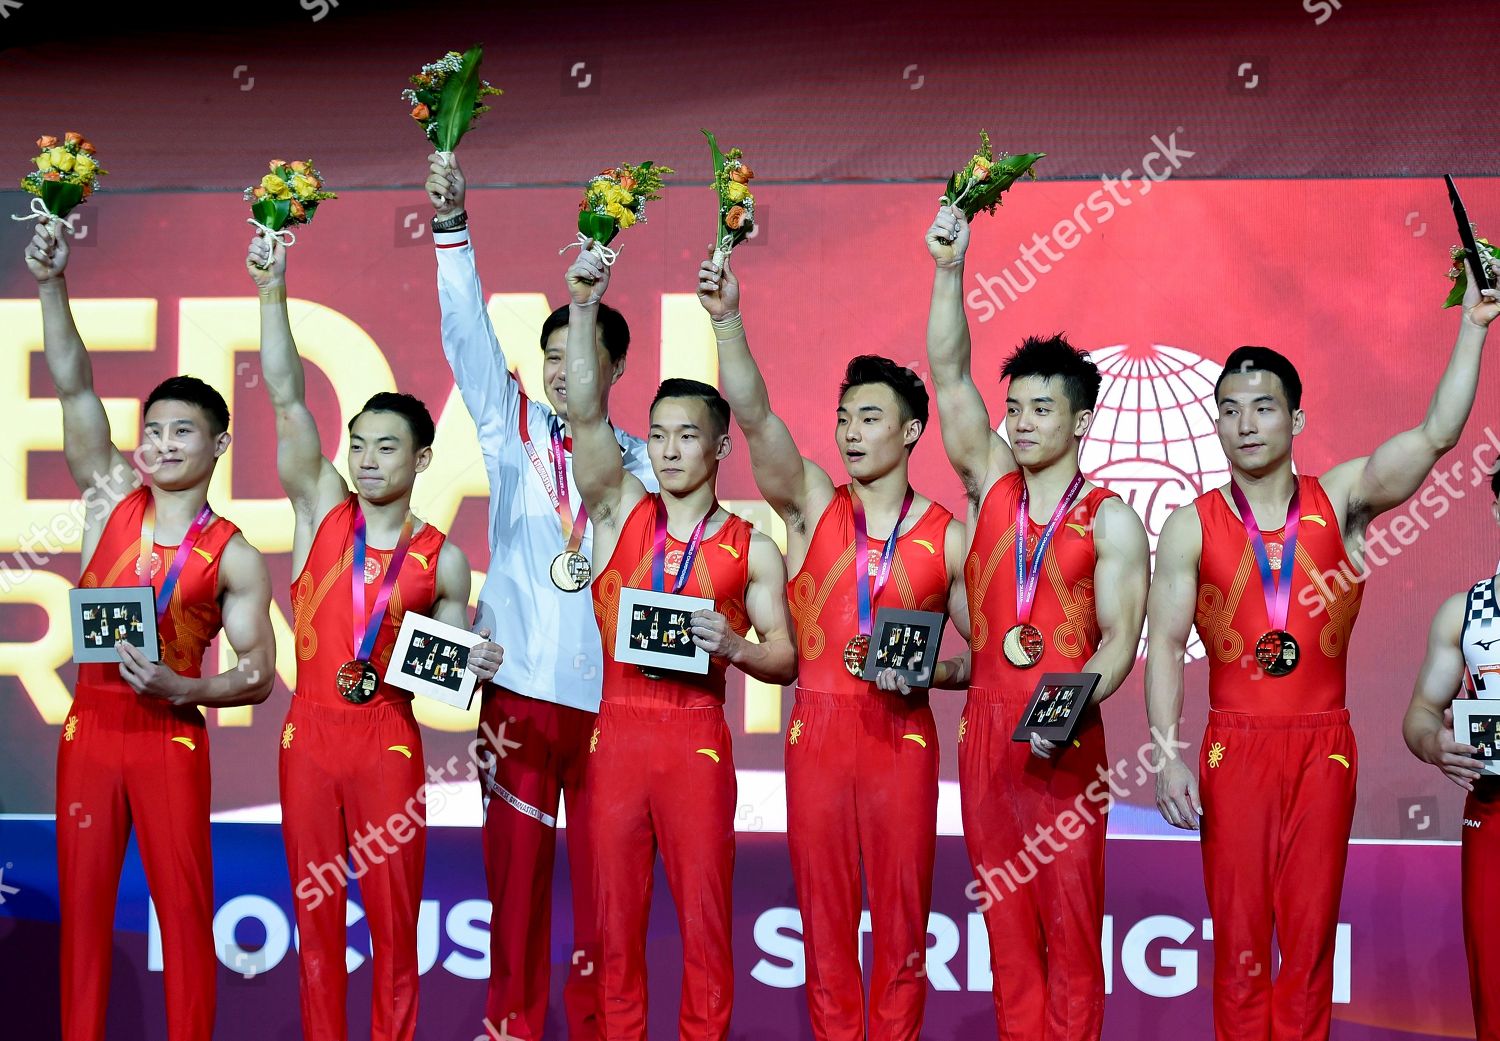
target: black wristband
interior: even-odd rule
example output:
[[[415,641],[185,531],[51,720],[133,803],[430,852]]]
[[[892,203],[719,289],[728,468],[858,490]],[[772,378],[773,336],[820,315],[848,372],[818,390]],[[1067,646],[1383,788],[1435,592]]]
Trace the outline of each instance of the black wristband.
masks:
[[[432,227],[435,232],[448,232],[464,230],[467,224],[467,211],[460,211],[456,216],[434,221]]]

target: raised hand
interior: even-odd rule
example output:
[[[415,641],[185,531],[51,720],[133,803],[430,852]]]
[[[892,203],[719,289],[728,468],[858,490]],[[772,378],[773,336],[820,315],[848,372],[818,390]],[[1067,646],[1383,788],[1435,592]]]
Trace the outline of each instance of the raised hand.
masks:
[[[721,267],[714,265],[711,259],[702,262],[698,274],[698,299],[711,318],[717,320],[727,319],[739,313],[740,303],[740,293],[738,281],[730,267],[730,258],[726,256]]]
[[[597,253],[589,248],[581,251],[567,270],[566,279],[572,303],[578,306],[589,306],[599,303],[608,287],[610,268]]]
[[[261,290],[284,284],[286,256],[285,247],[282,243],[262,232],[257,230],[249,246],[246,259],[246,268],[252,278]]]
[[[24,251],[28,269],[40,284],[62,279],[70,254],[70,247],[60,221],[39,217],[32,239]]]
[[[430,171],[426,181],[425,188],[437,218],[442,219],[454,216],[465,209],[466,181],[455,154],[450,160],[440,152],[429,154]]]
[[[1483,330],[1500,314],[1500,290],[1480,290],[1466,257],[1462,262],[1466,266],[1467,282],[1466,289],[1461,305],[1465,319]],[[1500,268],[1500,261],[1493,261],[1495,267]]]
[[[938,267],[953,267],[962,265],[970,239],[970,224],[960,209],[953,206],[942,206],[926,234],[926,242],[930,254]]]

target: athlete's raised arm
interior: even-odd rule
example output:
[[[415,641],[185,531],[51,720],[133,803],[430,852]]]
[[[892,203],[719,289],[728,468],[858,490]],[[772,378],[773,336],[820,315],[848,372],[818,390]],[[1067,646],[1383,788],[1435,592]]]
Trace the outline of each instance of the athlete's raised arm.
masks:
[[[1336,506],[1345,507],[1345,532],[1362,531],[1371,519],[1401,504],[1414,495],[1440,458],[1458,443],[1474,403],[1488,326],[1500,312],[1500,303],[1495,300],[1496,291],[1488,290],[1483,297],[1471,279],[1462,304],[1459,332],[1446,367],[1431,398],[1426,415],[1420,425],[1401,432],[1377,447],[1371,455],[1347,461],[1331,468],[1322,480]]]
[[[435,212],[433,226],[443,351],[463,400],[474,421],[482,450],[488,458],[498,446],[517,436],[521,386],[509,373],[507,360],[488,313],[472,245],[465,206],[466,181],[456,156],[446,160],[439,152],[430,155],[426,192]]]
[[[566,344],[566,370],[569,422],[573,443],[573,475],[594,527],[595,559],[608,561],[620,528],[631,508],[647,494],[644,485],[626,470],[619,445],[604,408],[606,379],[596,347],[597,308],[609,283],[609,267],[592,251],[582,251],[565,274],[571,299]]]
[[[103,404],[94,388],[90,358],[72,315],[65,276],[71,248],[58,223],[39,220],[25,252],[27,267],[37,280],[43,320],[44,357],[62,407],[65,457],[72,478],[82,492],[100,481],[122,482],[132,469],[112,441],[109,422]]]
[[[748,443],[757,489],[792,531],[809,534],[807,518],[819,516],[834,496],[834,483],[822,468],[802,455],[785,423],[772,409],[764,377],[749,348],[740,310],[740,286],[727,257],[720,270],[708,259],[699,268],[698,297],[711,320],[717,344],[720,378],[724,395]]]
[[[1156,748],[1156,803],[1164,818],[1175,827],[1197,830],[1202,810],[1198,781],[1191,767],[1179,757],[1178,729],[1184,700],[1184,660],[1197,600],[1197,575],[1202,552],[1202,534],[1196,508],[1190,505],[1172,511],[1162,529],[1148,596],[1147,654],[1145,680],[1148,722]]]
[[[936,265],[927,332],[927,348],[945,450],[972,503],[977,504],[990,484],[1017,467],[1009,447],[992,427],[988,412],[971,370],[972,344],[962,297],[964,260],[970,239],[970,226],[959,208],[942,206],[926,235],[927,248]]]
[[[304,368],[291,331],[285,279],[286,253],[282,244],[258,233],[250,244],[245,266],[259,289],[261,328],[260,351],[263,377],[274,409],[277,438],[277,467],[281,483],[297,516],[298,539],[309,545],[318,523],[327,512],[348,494],[348,486],[324,454],[317,424],[306,403]]]
[[[1461,642],[1468,597],[1466,590],[1449,598],[1440,607],[1431,626],[1427,650],[1403,724],[1403,738],[1413,754],[1434,766],[1460,787],[1472,791],[1483,764],[1470,757],[1477,751],[1473,746],[1457,741],[1453,726],[1452,704],[1463,683],[1465,662]]]

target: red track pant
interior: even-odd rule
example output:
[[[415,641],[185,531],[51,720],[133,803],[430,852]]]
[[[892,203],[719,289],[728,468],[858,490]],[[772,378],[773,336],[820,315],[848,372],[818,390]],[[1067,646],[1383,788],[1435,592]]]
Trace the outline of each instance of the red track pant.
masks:
[[[920,1032],[927,988],[925,962],[935,846],[939,751],[935,725],[928,703],[882,692],[852,695],[798,689],[785,749],[789,848],[802,919],[807,971],[807,995],[814,1039],[827,1041],[916,1041]],[[861,863],[866,871],[874,945],[868,1034],[860,957]]]
[[[210,835],[210,775],[208,735],[200,714],[150,697],[110,692],[80,691],[63,727],[57,763],[56,807],[61,918],[61,1024],[63,1041],[100,1041],[104,1038],[118,881],[133,824],[148,884],[161,928],[168,1039],[172,1041],[208,1041],[214,1027],[217,965],[212,933],[213,904]]]
[[[1482,778],[1467,799],[1464,814],[1462,857],[1462,882],[1464,933],[1473,1002],[1477,1041],[1500,1041],[1500,955],[1484,928],[1500,914],[1500,894],[1494,885],[1500,866],[1500,784],[1491,778]]]
[[[659,848],[678,916],[685,958],[678,1030],[683,1041],[723,1041],[727,1038],[733,993],[731,888],[735,847],[734,825],[737,788],[730,733],[721,708],[630,707],[606,702],[601,707],[588,776],[590,821],[596,861],[596,898],[601,930],[603,1026],[607,1041],[646,1041],[647,1031],[646,939],[656,853]]]
[[[567,799],[567,843],[571,884],[574,946],[564,1000],[571,1041],[596,1041],[602,1036],[598,1011],[599,955],[593,885],[593,864],[583,792],[590,740],[597,717],[592,713],[531,698],[494,686],[486,689],[481,711],[481,761],[489,764],[483,776],[485,810],[482,834],[487,887],[493,910],[491,921],[491,971],[486,1002],[486,1015],[493,1024],[505,1023],[511,1037],[532,1041],[542,1039],[550,989],[552,888],[560,796]],[[490,747],[496,741],[504,741],[502,749]]]
[[[1200,789],[1203,806],[1202,845],[1208,902],[1214,926],[1214,1027],[1217,1041],[1327,1041],[1330,1029],[1336,925],[1355,801],[1358,759],[1347,710],[1278,716],[1211,711],[1201,751]],[[1274,930],[1282,961],[1273,981],[1272,938]]]
[[[1102,1031],[1104,980],[1101,951],[1104,887],[1104,857],[1108,787],[1100,778],[1107,769],[1104,730],[1096,710],[1083,720],[1073,745],[1057,750],[1047,761],[1033,755],[1028,744],[1011,741],[1032,690],[1003,691],[971,688],[960,725],[959,766],[963,826],[990,943],[994,1000],[1000,1041],[1097,1041]]]
[[[420,732],[407,704],[323,706],[294,695],[282,734],[279,769],[284,838],[300,937],[300,989],[303,1035],[306,1041],[343,1041],[346,1037],[346,927],[347,877],[357,878],[372,941],[372,1041],[410,1041],[415,1029],[418,1001],[417,926],[425,853],[424,764]]]

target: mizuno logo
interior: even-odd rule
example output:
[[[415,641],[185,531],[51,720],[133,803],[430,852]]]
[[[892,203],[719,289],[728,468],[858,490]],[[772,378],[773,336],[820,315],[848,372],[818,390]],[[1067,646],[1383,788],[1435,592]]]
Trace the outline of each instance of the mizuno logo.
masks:
[[[388,751],[394,751],[399,753],[410,760],[412,756],[409,746],[402,744],[388,746]]]
[[[904,735],[903,734],[903,739],[911,741],[926,749],[927,745],[924,737],[919,734],[909,733]]]
[[[193,740],[184,736],[177,736],[172,738],[172,741],[182,744],[191,750],[195,750],[195,744]]]
[[[1489,648],[1498,642],[1500,642],[1500,637],[1486,641],[1476,640],[1475,645],[1485,650],[1489,650]]]
[[[705,748],[701,748],[696,750],[697,754],[702,754],[714,761],[716,763],[720,763],[720,757],[716,750]]]
[[[1348,760],[1345,756],[1338,754],[1329,754],[1328,759],[1333,760],[1343,765],[1347,769],[1351,768]]]

